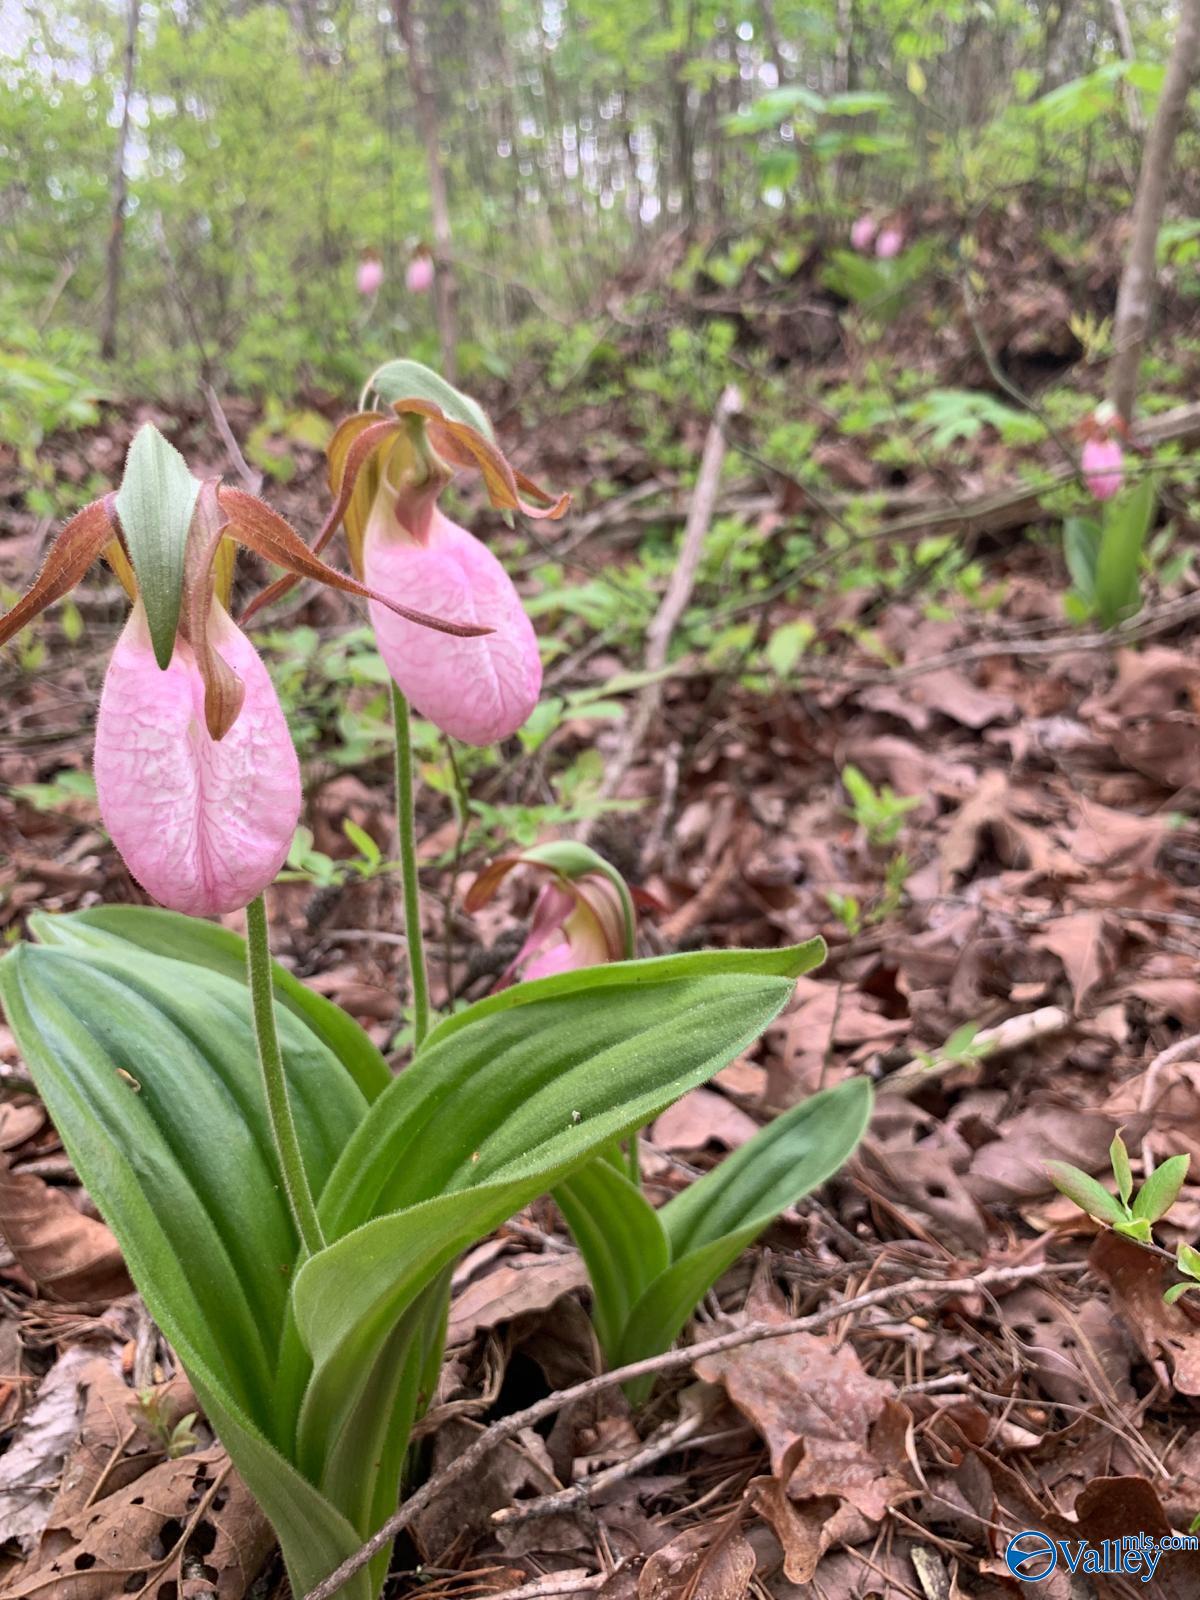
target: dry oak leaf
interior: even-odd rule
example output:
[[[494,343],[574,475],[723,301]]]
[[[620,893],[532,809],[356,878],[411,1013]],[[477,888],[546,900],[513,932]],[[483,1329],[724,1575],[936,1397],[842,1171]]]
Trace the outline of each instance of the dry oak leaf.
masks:
[[[1200,662],[1181,652],[1165,648],[1152,648],[1139,652],[1128,650],[1117,655],[1117,681],[1106,694],[1086,702],[1079,711],[1107,739],[1123,763],[1168,788],[1179,789],[1200,783],[1200,714]]]
[[[1119,868],[1138,873],[1151,873],[1172,827],[1169,815],[1163,811],[1144,816],[1107,807],[1080,796],[1080,819],[1068,841],[1072,856],[1085,867]]]
[[[1050,837],[1047,831],[1024,820],[1017,812],[1015,799],[1003,771],[991,770],[981,776],[975,790],[954,815],[945,831],[939,852],[941,888],[946,893],[969,876],[977,861],[986,854],[989,845],[1003,867],[1027,867],[1034,872],[1069,881],[1083,875],[1082,870]]]
[[[38,1552],[41,1563],[72,1545],[70,1526],[74,1517],[101,1495],[121,1490],[159,1463],[165,1453],[162,1441],[139,1423],[138,1396],[112,1362],[99,1358],[90,1361],[78,1377],[79,1388],[86,1400],[81,1427],[65,1463],[57,1493],[46,1522]],[[198,1402],[187,1380],[181,1377],[159,1387],[155,1397],[161,1415],[172,1424],[198,1409]]]
[[[1123,932],[1115,919],[1098,909],[1076,912],[1054,919],[1045,931],[1034,936],[1031,942],[1033,947],[1051,952],[1061,961],[1070,982],[1076,1015],[1082,1010],[1096,989],[1111,980],[1117,969]]]
[[[42,1378],[35,1398],[0,1460],[0,1543],[19,1542],[23,1549],[31,1550],[42,1532],[52,1508],[57,1477],[77,1435],[80,1415],[79,1385],[82,1373],[92,1364],[93,1354],[81,1345],[70,1346]]]
[[[811,1334],[799,1334],[752,1344],[696,1361],[695,1370],[705,1381],[723,1385],[732,1403],[749,1419],[768,1447],[773,1471],[793,1501],[826,1500],[845,1503],[869,1522],[880,1522],[891,1505],[911,1494],[911,1487],[893,1448],[881,1446],[879,1430],[895,1435],[893,1407],[900,1412],[891,1383],[867,1375],[851,1345],[834,1346],[830,1340]],[[749,1320],[784,1321],[787,1316],[778,1298],[755,1286],[742,1316]]]
[[[502,1262],[469,1283],[452,1301],[446,1343],[451,1348],[464,1344],[478,1332],[492,1329],[528,1313],[546,1311],[563,1296],[588,1283],[586,1269],[577,1253],[549,1255],[527,1255]]]
[[[740,1600],[748,1593],[756,1562],[753,1550],[738,1529],[727,1520],[717,1525],[700,1523],[685,1529],[647,1559],[638,1580],[637,1600]]]
[[[981,1205],[1017,1204],[1054,1191],[1045,1164],[1049,1159],[1063,1160],[1090,1173],[1103,1171],[1108,1162],[1108,1149],[1117,1127],[1113,1119],[1102,1112],[1035,1103],[1005,1122],[1002,1136],[979,1147],[964,1180],[967,1187]],[[1145,1119],[1127,1125],[1126,1136],[1131,1143],[1140,1138]]]
[[[701,1087],[688,1092],[655,1121],[652,1134],[653,1142],[661,1148],[672,1151],[699,1151],[712,1142],[730,1150],[738,1148],[759,1131],[759,1125],[751,1116],[720,1093]]]
[[[178,1600],[195,1578],[203,1577],[214,1600],[241,1600],[276,1542],[268,1524],[221,1448],[214,1448],[162,1463],[133,1483],[77,1512],[66,1525],[76,1543],[30,1568],[5,1592],[8,1600],[127,1600]]]
[[[1089,1263],[1108,1280],[1116,1309],[1164,1385],[1186,1395],[1200,1395],[1200,1325],[1182,1303],[1168,1306],[1163,1299],[1167,1281],[1160,1258],[1109,1231],[1098,1236],[1089,1255]]]
[[[43,1293],[53,1299],[74,1302],[107,1302],[131,1293],[132,1287],[116,1240],[105,1224],[80,1212],[64,1192],[29,1174],[14,1174],[6,1161],[0,1158],[0,1232],[16,1260]]]

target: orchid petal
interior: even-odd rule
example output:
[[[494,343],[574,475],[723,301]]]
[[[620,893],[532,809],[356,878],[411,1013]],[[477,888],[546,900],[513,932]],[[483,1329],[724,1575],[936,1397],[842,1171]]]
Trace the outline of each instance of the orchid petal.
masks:
[[[546,950],[529,963],[522,975],[523,982],[556,975],[565,972],[576,970],[588,964],[568,942],[561,942]]]
[[[51,604],[66,595],[82,578],[92,563],[113,540],[115,528],[111,494],[85,507],[69,520],[51,544],[44,563],[31,587],[0,620],[0,645],[5,643]]]
[[[330,567],[316,556],[286,520],[257,497],[228,486],[217,490],[220,505],[228,515],[234,536],[243,544],[268,560],[306,578],[313,578],[329,587],[380,603],[406,622],[452,636],[475,639],[490,632],[487,621],[447,619],[412,608]]]
[[[1084,443],[1081,454],[1081,464],[1086,485],[1095,499],[1103,501],[1114,497],[1122,486],[1124,475],[1124,455],[1120,440],[1111,437],[1090,437]]]
[[[205,726],[205,685],[192,647],[180,639],[165,671],[156,664],[143,608],[137,605],[113,651],[100,702],[95,743],[95,775],[102,818],[133,877],[162,905],[189,914],[214,915],[242,908],[273,880],[291,847],[301,808],[300,774],[287,723],[265,667],[250,642],[222,611],[209,626],[225,663],[245,688],[241,714],[218,743]]]
[[[476,620],[492,629],[485,637],[431,639],[425,630],[373,600],[369,608],[379,647],[391,675],[419,713],[456,738],[473,745],[488,745],[509,736],[525,723],[537,702],[542,675],[536,637],[513,583],[501,564],[478,539],[433,508],[424,540],[418,543],[395,519],[385,485],[369,524],[364,543],[364,573],[373,591],[436,614]]]

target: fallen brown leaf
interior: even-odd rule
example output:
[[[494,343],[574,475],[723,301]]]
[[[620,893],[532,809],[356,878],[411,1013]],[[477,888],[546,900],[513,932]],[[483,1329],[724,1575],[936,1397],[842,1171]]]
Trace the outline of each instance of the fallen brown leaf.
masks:
[[[112,1600],[133,1595],[138,1600],[160,1600],[189,1593],[188,1586],[199,1574],[184,1564],[190,1552],[197,1559],[210,1593],[218,1600],[241,1600],[275,1542],[268,1524],[221,1449],[216,1448],[163,1462],[124,1488],[81,1509],[63,1524],[75,1542],[33,1565],[8,1588],[8,1600]]]
[[[637,1600],[740,1600],[748,1593],[756,1563],[753,1551],[740,1531],[727,1521],[715,1525],[699,1523],[685,1529],[648,1558],[638,1579]]]
[[[6,1161],[0,1158],[0,1232],[18,1262],[42,1292],[54,1299],[76,1302],[105,1302],[130,1293],[132,1288],[118,1245],[106,1225],[81,1213],[64,1193],[32,1175],[14,1174]]]
[[[465,1343],[478,1332],[488,1330],[528,1313],[548,1310],[562,1296],[586,1284],[587,1276],[582,1260],[576,1253],[519,1257],[503,1261],[467,1285],[452,1301],[446,1344],[452,1347]]]
[[[1200,1395],[1200,1324],[1182,1304],[1167,1305],[1162,1298],[1168,1281],[1160,1258],[1109,1231],[1098,1235],[1090,1254],[1090,1264],[1107,1279],[1119,1314],[1164,1383],[1187,1395]]]
[[[658,1118],[653,1126],[652,1137],[655,1144],[670,1151],[700,1151],[711,1142],[729,1150],[738,1148],[759,1131],[759,1123],[722,1094],[706,1088],[698,1088],[686,1094]]]
[[[1044,932],[1035,935],[1031,942],[1034,948],[1049,950],[1061,960],[1071,985],[1075,1012],[1079,1013],[1096,990],[1112,978],[1118,967],[1122,937],[1121,924],[1101,911],[1090,910],[1077,912],[1055,919]]]

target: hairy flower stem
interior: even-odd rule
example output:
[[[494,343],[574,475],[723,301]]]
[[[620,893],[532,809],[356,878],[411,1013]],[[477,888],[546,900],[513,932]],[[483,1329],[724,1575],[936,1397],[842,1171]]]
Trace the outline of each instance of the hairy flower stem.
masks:
[[[401,690],[393,683],[391,691],[395,738],[395,777],[398,842],[402,874],[406,935],[414,1018],[414,1047],[419,1050],[430,1028],[430,1008],[427,970],[420,918],[419,887],[416,851],[411,735],[408,702]]]
[[[288,1091],[275,1021],[272,971],[267,918],[263,896],[259,895],[247,906],[247,945],[248,973],[254,1028],[273,1138],[280,1165],[286,1196],[306,1254],[315,1255],[325,1243],[305,1170]]]

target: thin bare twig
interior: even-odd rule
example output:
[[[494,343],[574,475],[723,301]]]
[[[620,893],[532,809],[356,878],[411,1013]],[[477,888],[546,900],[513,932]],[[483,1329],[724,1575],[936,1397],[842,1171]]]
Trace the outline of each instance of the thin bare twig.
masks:
[[[970,1044],[971,1058],[980,1060],[1021,1048],[1062,1032],[1071,1025],[1071,1016],[1060,1007],[1049,1006],[1008,1018],[993,1027],[979,1031]],[[942,1060],[911,1060],[886,1077],[879,1085],[879,1093],[911,1094],[947,1075],[964,1062],[960,1056]]]
[[[705,542],[714,511],[723,466],[728,447],[727,430],[729,420],[741,410],[741,395],[735,386],[729,385],[721,393],[708,431],[678,559],[664,597],[648,629],[644,668],[649,673],[661,673],[666,663],[671,640],[693,592]],[[661,701],[662,681],[657,678],[642,689],[615,758],[609,763],[601,790],[601,799],[614,795],[638,751]],[[593,825],[585,824],[579,835],[586,839]]]
[[[757,1342],[816,1331],[845,1316],[910,1296],[947,1296],[973,1294],[982,1289],[1024,1283],[1057,1269],[1043,1262],[1010,1267],[985,1268],[973,1276],[948,1279],[914,1277],[875,1289],[801,1317],[780,1323],[752,1323],[681,1349],[672,1350],[606,1372],[549,1395],[539,1401],[494,1423],[451,1463],[422,1486],[362,1547],[307,1593],[303,1600],[329,1600],[417,1517],[449,1484],[476,1471],[495,1447],[569,1405],[622,1382],[691,1365],[695,1360]],[[1073,1263],[1063,1270],[1079,1271]]]

